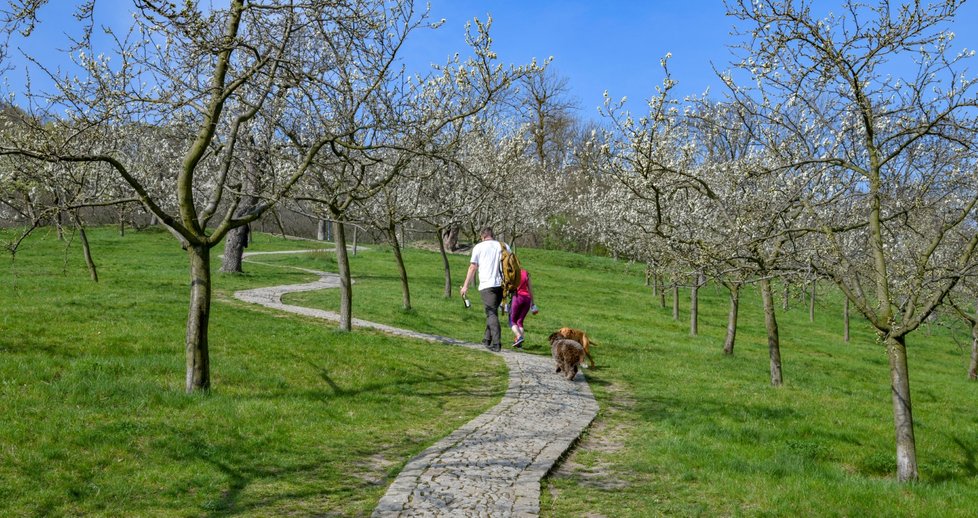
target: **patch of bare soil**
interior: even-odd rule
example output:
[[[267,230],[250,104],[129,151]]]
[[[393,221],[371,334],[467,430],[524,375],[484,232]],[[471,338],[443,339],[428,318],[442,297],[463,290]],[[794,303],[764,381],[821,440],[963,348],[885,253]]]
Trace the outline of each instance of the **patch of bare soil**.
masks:
[[[394,464],[394,461],[389,460],[382,453],[377,453],[358,463],[353,476],[372,486],[377,485],[382,485],[386,483],[387,470]]]
[[[421,241],[411,242],[409,246],[413,248],[440,253],[440,249],[437,242]],[[454,251],[448,250],[448,254],[465,255],[471,253],[472,245],[462,245],[460,248]]]
[[[612,397],[578,443],[552,472],[549,476],[554,479],[570,479],[582,486],[608,491],[625,488],[630,484],[618,474],[611,457],[623,450],[630,434],[627,425],[617,418],[623,409],[634,406],[634,398],[619,387],[612,386],[607,389]],[[549,488],[551,495],[555,500],[560,497],[558,490],[552,484]]]

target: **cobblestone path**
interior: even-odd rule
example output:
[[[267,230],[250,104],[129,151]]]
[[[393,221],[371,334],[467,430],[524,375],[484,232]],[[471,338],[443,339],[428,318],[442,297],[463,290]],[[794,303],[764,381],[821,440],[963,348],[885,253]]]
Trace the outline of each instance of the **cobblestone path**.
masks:
[[[540,481],[596,416],[598,408],[582,372],[571,382],[555,373],[552,358],[510,350],[491,353],[478,344],[447,337],[426,334],[355,319],[353,326],[371,328],[402,336],[477,349],[489,354],[500,354],[509,368],[509,384],[506,394],[497,405],[431,446],[409,462],[391,485],[373,513],[375,517],[427,516],[482,517],[535,516],[539,514]],[[238,291],[234,296],[241,300],[288,312],[335,321],[339,320],[338,313],[285,304],[281,300],[283,294],[339,287],[339,278],[331,273],[299,269],[320,276],[318,280],[309,283]],[[248,253],[247,258],[261,253]]]

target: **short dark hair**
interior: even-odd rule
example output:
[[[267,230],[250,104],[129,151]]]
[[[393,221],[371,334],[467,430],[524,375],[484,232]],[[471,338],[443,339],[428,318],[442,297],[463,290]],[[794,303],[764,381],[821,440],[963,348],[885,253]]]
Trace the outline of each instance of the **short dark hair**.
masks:
[[[489,238],[495,238],[492,228],[488,226],[485,226],[480,232],[480,237],[484,239],[488,237]]]

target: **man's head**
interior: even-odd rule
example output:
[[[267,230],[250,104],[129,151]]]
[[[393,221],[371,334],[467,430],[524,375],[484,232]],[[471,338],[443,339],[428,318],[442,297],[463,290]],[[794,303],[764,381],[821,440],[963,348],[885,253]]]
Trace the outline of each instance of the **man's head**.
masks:
[[[496,238],[494,236],[494,234],[492,228],[487,226],[483,228],[480,232],[480,236],[482,240],[487,240]]]

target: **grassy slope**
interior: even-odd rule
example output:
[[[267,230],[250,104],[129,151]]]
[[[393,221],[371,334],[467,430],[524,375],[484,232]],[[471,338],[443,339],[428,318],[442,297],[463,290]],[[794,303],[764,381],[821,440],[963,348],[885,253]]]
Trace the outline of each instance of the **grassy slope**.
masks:
[[[93,253],[100,268],[100,284],[89,282],[77,243],[67,250],[50,233],[33,237],[13,262],[5,258],[0,269],[0,499],[0,515],[206,516],[367,515],[406,459],[497,402],[505,387],[505,367],[500,360],[478,352],[397,339],[371,332],[339,333],[331,325],[300,318],[289,318],[230,299],[233,289],[309,280],[309,274],[255,265],[246,265],[247,276],[215,276],[216,293],[210,329],[213,393],[191,396],[183,394],[183,340],[188,291],[187,258],[167,233],[146,231],[119,238],[110,228],[92,232]],[[289,249],[312,246],[259,236],[252,250]]]
[[[562,324],[583,327],[601,344],[594,349],[600,367],[586,373],[603,409],[588,436],[545,484],[542,503],[545,515],[575,516],[590,512],[609,516],[694,515],[861,516],[972,516],[978,491],[978,418],[972,408],[978,386],[965,380],[967,334],[935,327],[912,334],[908,342],[921,483],[909,487],[894,482],[894,442],[886,356],[869,329],[854,315],[852,342],[842,342],[841,302],[823,285],[815,323],[809,322],[807,308],[797,299],[789,311],[780,313],[785,387],[770,388],[766,342],[758,293],[744,292],[736,355],[728,358],[721,354],[727,307],[726,293],[711,286],[701,291],[700,336],[688,336],[688,291],[682,293],[683,320],[676,323],[644,286],[641,267],[607,259],[535,250],[520,250],[522,261],[531,272],[541,313],[527,319],[529,353],[546,354],[545,335]],[[443,301],[440,259],[432,253],[410,249],[407,254],[415,310],[399,311],[400,290],[389,252],[364,253],[353,259],[356,284],[355,314],[359,317],[479,340],[483,323],[479,311],[462,310],[459,300]],[[323,307],[336,307],[336,293],[307,293],[291,295],[289,301]],[[460,284],[467,258],[453,255],[454,286]],[[327,257],[316,264],[323,268],[333,268]]]
[[[107,230],[96,233],[94,245],[103,280],[98,286],[88,281],[76,246],[65,255],[50,235],[36,241],[0,274],[0,481],[2,514],[202,515],[367,514],[398,467],[414,453],[493,403],[503,388],[501,363],[470,351],[402,341],[366,332],[341,334],[320,323],[282,316],[229,300],[233,288],[307,281],[307,273],[249,264],[249,276],[219,276],[211,337],[215,391],[208,396],[184,396],[182,341],[187,282],[185,259],[168,235],[144,232],[119,239]],[[590,432],[544,486],[543,514],[558,516],[598,513],[608,516],[705,515],[971,516],[978,491],[978,422],[972,403],[978,385],[965,381],[966,352],[955,343],[966,336],[939,328],[910,335],[911,375],[922,482],[911,487],[893,483],[893,435],[885,356],[868,329],[857,324],[851,344],[842,343],[838,301],[823,295],[813,324],[799,302],[780,316],[786,387],[769,388],[766,345],[757,293],[746,292],[736,356],[720,354],[725,323],[726,295],[711,287],[701,291],[701,336],[689,337],[683,299],[683,321],[675,322],[642,285],[641,268],[607,259],[523,249],[520,255],[532,274],[542,313],[528,318],[528,353],[546,354],[545,335],[565,323],[585,328],[600,342],[594,351],[600,366],[587,374],[603,410]],[[478,341],[484,323],[479,309],[463,310],[458,298],[443,300],[440,260],[435,253],[407,251],[415,310],[400,311],[400,290],[390,252],[380,248],[354,256],[355,316]],[[260,261],[330,270],[336,265],[329,253],[263,257]],[[336,292],[292,294],[288,301],[335,308]],[[300,244],[260,238],[254,249],[297,248]],[[468,258],[453,256],[454,286],[459,284]]]

